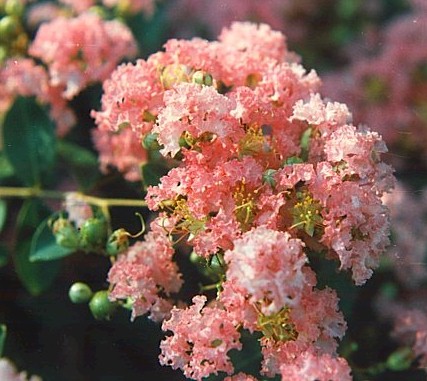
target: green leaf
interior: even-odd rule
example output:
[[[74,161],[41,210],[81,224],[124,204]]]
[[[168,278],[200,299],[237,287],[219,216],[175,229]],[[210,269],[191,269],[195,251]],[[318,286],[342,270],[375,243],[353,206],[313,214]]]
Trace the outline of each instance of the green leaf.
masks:
[[[5,342],[7,332],[7,328],[5,325],[1,324],[0,327],[0,358],[3,357],[4,344]]]
[[[83,191],[88,191],[93,187],[100,176],[99,165],[97,157],[94,153],[76,144],[62,140],[58,140],[58,154],[64,162],[68,164],[71,168],[72,172]]]
[[[25,98],[19,97],[6,115],[5,117],[3,129],[4,152],[17,177],[26,185],[40,185],[43,177],[51,168],[55,159],[55,145],[56,139],[54,131],[54,125],[43,109],[39,106],[33,98]]]
[[[0,180],[3,180],[13,176],[14,175],[14,171],[13,168],[3,153],[4,152],[0,152]]]
[[[62,258],[67,256],[75,252],[75,249],[69,248],[64,247],[57,244],[54,236],[48,224],[51,217],[49,217],[42,222],[38,227],[35,232],[32,239],[29,259],[31,262],[44,261],[50,261]]]
[[[154,186],[159,184],[160,180],[160,178],[166,174],[167,174],[168,170],[168,168],[157,162],[146,162],[142,167],[142,177],[144,185],[145,188],[149,186]]]
[[[2,199],[0,199],[0,233],[3,229],[4,225],[6,221],[7,213],[7,202]]]
[[[17,274],[20,279],[29,292],[34,295],[39,295],[50,287],[59,271],[60,261],[42,262],[34,263],[30,261],[31,243],[31,237],[34,233],[41,220],[46,218],[50,213],[39,200],[27,199],[23,205],[18,215],[17,228],[17,243],[15,249],[14,263]]]
[[[8,262],[9,257],[9,253],[8,249],[6,245],[2,243],[0,243],[0,267],[1,267],[5,266]]]

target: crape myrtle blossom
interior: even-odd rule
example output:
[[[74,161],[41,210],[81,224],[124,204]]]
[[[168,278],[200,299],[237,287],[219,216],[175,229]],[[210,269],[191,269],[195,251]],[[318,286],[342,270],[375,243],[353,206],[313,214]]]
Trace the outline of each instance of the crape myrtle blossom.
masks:
[[[322,260],[335,260],[340,270],[350,270],[355,284],[360,285],[369,280],[388,242],[389,218],[381,197],[395,185],[391,168],[380,160],[386,149],[380,135],[362,126],[353,126],[350,112],[345,105],[324,101],[318,92],[320,81],[315,72],[305,72],[294,53],[287,50],[284,36],[265,25],[236,23],[222,31],[217,41],[210,42],[200,39],[167,41],[164,50],[134,64],[120,65],[104,84],[101,110],[92,112],[99,131],[108,131],[115,135],[130,130],[138,141],[156,138],[162,155],[178,163],[154,186],[148,187],[146,197],[148,208],[161,214],[151,225],[154,230],[147,239],[152,243],[162,237],[188,245],[208,267],[214,258],[219,264],[216,301],[208,302],[205,296],[196,296],[189,307],[173,307],[170,318],[163,321],[163,329],[172,332],[161,344],[160,363],[182,369],[186,376],[197,380],[222,370],[232,377],[234,370],[227,352],[240,349],[239,328],[261,333],[262,373],[267,376],[282,375],[283,379],[305,372],[314,378],[338,381],[351,379],[348,364],[337,356],[337,341],[343,337],[347,326],[338,307],[338,295],[330,288],[317,289],[316,274],[310,266],[310,257],[315,256]],[[166,290],[163,281],[154,275],[161,265],[145,247],[145,241],[119,256],[109,274],[113,299],[130,299],[134,304],[133,317],[148,312],[163,295],[180,289]],[[171,269],[173,248],[169,245],[168,252],[167,269]],[[322,363],[328,364],[324,370],[318,368]],[[126,156],[127,147],[120,154]]]
[[[146,234],[143,242],[138,242],[131,246],[123,253],[119,257],[110,270],[108,279],[113,288],[110,294],[112,300],[126,299],[130,298],[132,302],[132,318],[150,312],[149,317],[155,321],[161,321],[168,315],[172,305],[168,297],[172,293],[178,292],[182,284],[182,280],[176,263],[172,261],[174,250],[168,237],[155,220],[151,225],[152,231]]]
[[[64,87],[63,96],[67,99],[72,99],[83,89],[92,83],[105,80],[123,58],[135,55],[136,51],[136,44],[131,32],[126,26],[118,21],[105,21],[95,14],[88,12],[73,18],[60,17],[41,25],[29,49],[29,54],[42,60],[48,67],[51,85]]]
[[[427,239],[427,233],[425,226],[427,215],[427,192],[425,189],[415,192],[399,182],[393,192],[386,194],[383,198],[384,202],[390,210],[392,239],[393,244],[388,249],[386,254],[391,263],[392,269],[401,284],[408,289],[415,289],[421,286],[427,278],[427,267],[425,267]]]
[[[405,154],[417,154],[427,160],[427,151],[425,142],[427,138],[426,100],[427,96],[427,52],[425,48],[427,41],[427,31],[425,27],[427,20],[427,8],[424,1],[414,0],[412,12],[396,18],[381,30],[375,50],[364,54],[352,55],[350,67],[340,72],[336,72],[324,77],[324,94],[332,98],[347,103],[354,113],[354,119],[356,123],[366,123],[370,126],[374,126],[382,135],[386,143],[396,151]],[[395,164],[404,165],[403,160],[397,155],[391,158]]]
[[[393,328],[391,335],[399,344],[406,346],[412,349],[412,359],[417,361],[418,366],[426,371],[427,367],[427,306],[425,302],[426,298],[426,289],[421,287],[405,293],[404,298],[393,300],[383,295],[379,295],[376,302],[376,308],[380,317],[392,324]]]

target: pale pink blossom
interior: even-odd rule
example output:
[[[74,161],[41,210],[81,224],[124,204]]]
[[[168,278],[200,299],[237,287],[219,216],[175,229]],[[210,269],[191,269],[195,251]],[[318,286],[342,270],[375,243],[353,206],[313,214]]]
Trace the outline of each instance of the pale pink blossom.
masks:
[[[392,244],[387,251],[387,257],[391,262],[392,268],[401,283],[406,287],[411,289],[415,289],[421,285],[427,278],[427,268],[425,264],[427,239],[427,231],[425,228],[425,220],[427,217],[427,192],[424,190],[416,193],[399,181],[392,193],[384,195],[383,200],[390,212],[392,237]]]
[[[61,17],[42,25],[37,32],[36,36],[29,49],[29,53],[33,56],[39,58],[48,66],[51,86],[65,86],[63,94],[65,98],[71,99],[87,86],[95,82],[105,80],[123,58],[133,56],[136,52],[136,43],[129,29],[123,24],[117,21],[103,21],[99,16],[89,13],[83,13],[77,17],[69,19]]]
[[[281,366],[281,372],[282,380],[287,380],[310,381],[314,380],[323,381],[350,381],[352,380],[350,367],[345,359],[341,357],[332,356],[328,354],[317,355],[310,351],[307,351],[298,356],[291,364],[285,364]]]
[[[108,277],[109,282],[113,287],[109,297],[113,300],[124,299],[130,299],[132,303],[132,318],[142,315],[148,312],[150,313],[150,318],[157,321],[164,319],[168,314],[172,306],[170,302],[164,299],[161,294],[169,295],[178,292],[182,284],[181,275],[175,262],[171,261],[174,253],[170,240],[165,233],[155,229],[156,230],[145,234],[144,241],[135,243],[124,253],[120,255],[110,270]]]
[[[6,112],[15,100],[17,96],[34,96],[42,103],[50,106],[50,116],[56,123],[56,131],[59,136],[64,136],[76,122],[76,118],[73,111],[69,108],[67,102],[61,95],[63,88],[59,86],[52,86],[49,82],[48,74],[42,65],[36,65],[35,61],[29,58],[20,58],[18,59],[10,59],[6,61],[0,69],[0,113]]]
[[[141,179],[141,170],[142,166],[147,160],[147,153],[143,146],[137,134],[129,128],[124,127],[116,132],[99,128],[94,130],[92,135],[95,146],[99,153],[98,159],[100,164],[101,171],[105,173],[112,167],[116,167],[119,172],[123,174],[124,178],[129,181],[137,181]]]
[[[427,153],[425,142],[427,138],[426,131],[426,97],[427,91],[425,71],[427,54],[424,48],[427,40],[427,31],[425,27],[427,20],[427,8],[424,1],[414,0],[414,11],[396,18],[390,23],[381,29],[378,40],[373,51],[352,55],[349,67],[340,72],[333,73],[324,77],[324,91],[326,95],[344,102],[348,105],[353,113],[355,124],[363,123],[378,131],[395,154],[388,157],[389,161],[401,167],[405,165],[403,157],[409,154],[421,154],[422,158],[426,161]]]
[[[160,344],[161,351],[160,360],[161,364],[170,366],[174,369],[181,368],[186,377],[200,381],[205,377],[211,374],[217,374],[222,371],[230,375],[233,371],[233,366],[227,353],[232,349],[241,350],[240,335],[233,323],[228,318],[227,311],[214,307],[204,306],[206,302],[206,296],[194,296],[193,305],[186,309],[173,308],[171,312],[171,318],[163,322],[162,329],[172,331],[174,335],[166,337]]]
[[[292,238],[288,233],[277,232],[263,227],[259,227],[248,232],[234,242],[234,249],[225,253],[224,258],[228,266],[226,275],[228,281],[243,289],[252,304],[260,303],[262,312],[266,314],[276,313],[285,306],[292,307],[297,305],[301,299],[301,295],[305,280],[302,269],[308,260],[302,250],[303,244],[300,240]]]

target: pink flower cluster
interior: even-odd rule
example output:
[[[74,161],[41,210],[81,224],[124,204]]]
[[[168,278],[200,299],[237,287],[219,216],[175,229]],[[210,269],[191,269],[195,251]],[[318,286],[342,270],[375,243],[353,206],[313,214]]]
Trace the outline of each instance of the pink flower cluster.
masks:
[[[376,305],[379,315],[385,320],[391,322],[394,328],[391,334],[394,339],[399,343],[412,349],[413,359],[417,361],[417,365],[425,370],[427,367],[427,304],[425,303],[426,297],[426,289],[419,288],[418,290],[405,294],[401,300],[391,300],[381,295],[378,299]]]
[[[150,312],[150,318],[155,321],[160,321],[169,315],[172,304],[168,297],[172,293],[178,292],[182,284],[182,280],[176,264],[173,260],[174,250],[168,236],[163,231],[152,224],[153,231],[147,234],[143,242],[138,242],[131,246],[125,253],[121,254],[110,270],[108,279],[113,288],[109,296],[114,300],[130,298],[133,306],[132,318]]]
[[[380,135],[365,128],[352,125],[349,111],[344,104],[325,102],[317,92],[321,82],[314,71],[307,73],[297,61],[298,57],[287,49],[284,36],[263,24],[236,23],[222,31],[217,41],[210,42],[200,39],[167,41],[164,50],[134,64],[121,65],[105,83],[101,110],[92,112],[99,130],[117,133],[128,130],[141,142],[146,136],[157,137],[161,154],[181,163],[160,180],[160,184],[148,188],[146,198],[149,209],[162,212],[151,225],[154,230],[149,239],[156,241],[166,234],[172,239],[187,243],[197,256],[209,263],[215,258],[220,265],[217,301],[207,305],[205,296],[196,296],[189,308],[173,308],[171,319],[163,321],[163,329],[173,332],[161,344],[161,362],[184,371],[184,375],[199,380],[220,370],[232,375],[233,369],[227,353],[232,349],[240,349],[238,327],[262,334],[262,375],[273,376],[278,374],[287,379],[306,373],[311,379],[330,380],[351,380],[350,370],[345,360],[336,356],[337,340],[344,336],[346,325],[338,306],[338,296],[331,288],[317,289],[316,273],[309,267],[311,255],[337,261],[341,270],[351,270],[354,282],[360,286],[371,276],[388,242],[389,218],[381,197],[395,184],[391,168],[382,162],[380,156],[386,149]],[[150,311],[163,284],[150,273],[164,266],[141,243],[142,256],[136,255],[133,247],[114,264],[108,279],[113,285],[113,298],[134,300],[134,316]]]
[[[394,271],[402,285],[410,289],[414,289],[420,286],[427,278],[427,269],[425,265],[427,241],[427,232],[425,228],[427,216],[427,191],[425,190],[415,192],[399,183],[393,191],[393,192],[384,196],[383,200],[390,210],[392,237],[393,235],[393,244],[387,251],[387,257],[391,262]]]
[[[41,59],[47,68],[37,63],[31,58],[14,57],[7,60],[0,68],[0,113],[6,112],[13,102],[16,96],[35,96],[42,104],[50,105],[50,115],[57,125],[57,133],[61,136],[65,135],[76,122],[75,114],[68,106],[68,101],[89,85],[106,79],[121,60],[136,53],[136,44],[130,31],[126,26],[116,21],[104,21],[94,14],[84,13],[77,17],[68,19],[63,17],[58,18],[41,26],[29,48],[29,53],[32,57]]]
[[[65,134],[76,122],[76,118],[74,112],[68,107],[67,102],[61,95],[63,88],[56,86],[52,86],[49,81],[49,76],[44,67],[38,64],[30,58],[17,58],[15,59],[8,59],[0,68],[0,114],[5,113],[11,106],[16,96],[34,96],[42,103],[50,106],[50,115],[56,124],[57,134],[61,136]]]
[[[71,99],[91,83],[105,80],[121,60],[125,57],[133,56],[136,52],[136,45],[130,30],[119,21],[104,21],[97,15],[90,13],[84,13],[74,18],[69,19],[63,18],[57,18],[50,22],[42,25],[39,29],[36,36],[29,49],[31,55],[42,60],[49,68],[50,81],[53,86],[64,86],[63,96],[67,99]]]
[[[327,96],[346,102],[353,110],[355,123],[366,123],[381,133],[388,145],[401,154],[406,155],[421,152],[423,157],[427,161],[427,101],[427,53],[425,47],[427,40],[427,31],[425,27],[427,20],[427,7],[422,5],[424,1],[418,1],[418,6],[414,8],[412,13],[399,17],[381,31],[376,51],[364,55],[354,55],[350,67],[341,72],[334,73],[324,78],[324,91]],[[397,164],[403,160],[395,156],[394,161]]]

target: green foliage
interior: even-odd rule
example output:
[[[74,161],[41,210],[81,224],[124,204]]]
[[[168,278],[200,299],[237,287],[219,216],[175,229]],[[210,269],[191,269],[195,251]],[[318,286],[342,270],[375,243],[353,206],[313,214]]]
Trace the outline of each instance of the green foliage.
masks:
[[[3,129],[4,153],[13,169],[16,176],[23,184],[30,186],[37,185],[41,185],[43,177],[48,173],[54,164],[56,153],[56,140],[53,123],[47,115],[43,108],[40,107],[33,98],[28,98],[18,97],[13,105],[5,117]]]
[[[17,242],[15,248],[14,262],[16,271],[22,283],[31,294],[38,295],[48,289],[58,274],[60,262],[56,261],[37,263],[33,263],[30,259],[31,249],[32,245],[31,238],[41,221],[50,214],[47,208],[38,200],[33,199],[29,199],[24,202],[18,215],[17,228]]]
[[[154,186],[159,184],[160,180],[160,178],[166,174],[167,172],[167,168],[159,163],[155,163],[150,162],[143,164],[142,171],[142,176],[143,180],[144,188],[147,188],[149,186]]]
[[[5,156],[3,152],[0,152],[0,181],[4,181],[4,180],[9,178],[13,176],[14,174],[14,170],[13,168]]]
[[[4,356],[3,355],[4,345],[6,337],[7,332],[7,328],[4,324],[0,325],[0,357]]]
[[[6,245],[2,243],[0,243],[0,267],[4,266],[8,263],[9,257],[9,251]]]
[[[98,160],[95,154],[88,150],[76,144],[63,140],[59,140],[57,145],[58,155],[69,167],[73,175],[81,188],[82,191],[86,192],[92,188],[100,177],[100,174]]]
[[[6,222],[7,214],[7,204],[4,200],[0,199],[0,232],[3,230],[5,222]]]

